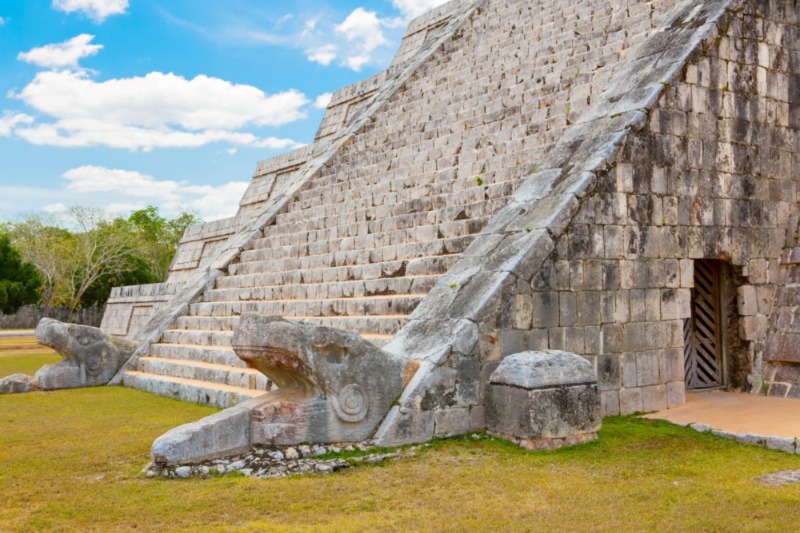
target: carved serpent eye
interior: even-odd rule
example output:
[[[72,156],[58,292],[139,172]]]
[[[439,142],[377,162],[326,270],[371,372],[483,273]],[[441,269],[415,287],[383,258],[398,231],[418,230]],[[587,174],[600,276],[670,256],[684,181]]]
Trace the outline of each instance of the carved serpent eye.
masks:
[[[98,373],[101,368],[102,362],[102,357],[97,355],[89,357],[85,362],[86,371],[90,374],[94,374]]]
[[[80,336],[78,339],[78,343],[82,346],[86,346],[90,344],[91,340],[91,339],[86,336]]]
[[[368,399],[366,393],[360,385],[356,384],[351,384],[346,386],[339,391],[338,395],[332,398],[332,402],[334,410],[339,418],[346,422],[358,422],[362,420],[366,417],[368,409]]]

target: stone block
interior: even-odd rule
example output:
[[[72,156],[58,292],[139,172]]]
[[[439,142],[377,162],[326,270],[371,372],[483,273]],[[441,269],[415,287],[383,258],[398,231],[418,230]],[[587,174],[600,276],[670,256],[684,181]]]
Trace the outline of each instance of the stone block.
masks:
[[[620,415],[626,415],[643,411],[641,390],[637,388],[631,388],[629,389],[622,389],[619,391],[620,411]]]
[[[666,409],[668,405],[667,394],[667,389],[666,385],[655,385],[641,388],[642,404],[642,410],[646,412],[660,411]]]
[[[792,438],[770,436],[766,438],[766,447],[770,449],[779,450],[784,451],[790,453],[795,453],[796,449],[796,440]]]
[[[636,378],[637,386],[641,387],[645,386],[654,385],[659,383],[659,371],[660,369],[658,351],[648,351],[646,352],[640,352],[636,354]]]
[[[615,354],[602,354],[597,356],[596,361],[598,382],[599,386],[602,391],[617,390],[621,387],[622,378],[620,361],[620,357]]]
[[[32,388],[32,378],[24,374],[16,374],[0,379],[0,394],[12,394],[29,392]]]
[[[619,392],[615,390],[613,391],[605,391],[601,392],[601,408],[603,417],[610,416],[614,416],[620,414],[619,396]]]
[[[471,414],[469,408],[456,407],[434,411],[434,415],[435,429],[434,438],[444,438],[464,434],[476,430],[473,426]]]
[[[768,317],[761,315],[757,315],[753,316],[746,316],[742,317],[739,323],[740,325],[740,334],[743,339],[751,341],[755,341],[761,339],[766,335],[768,326]]]
[[[667,409],[685,404],[685,382],[673,382],[666,385],[667,391]]]
[[[550,448],[595,438],[601,424],[601,400],[595,372],[590,363],[581,357],[570,353],[550,350],[541,352],[526,352],[506,357],[490,377],[486,407],[487,427],[491,433],[516,441],[527,448]]]
[[[756,289],[753,285],[742,285],[737,290],[737,297],[739,314],[743,316],[752,316],[758,314],[758,303]]]

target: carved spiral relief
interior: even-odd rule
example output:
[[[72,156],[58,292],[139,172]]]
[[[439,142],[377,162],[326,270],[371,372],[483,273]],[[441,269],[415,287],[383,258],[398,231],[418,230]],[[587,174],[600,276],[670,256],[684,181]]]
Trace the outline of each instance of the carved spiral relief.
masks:
[[[344,421],[349,422],[359,422],[365,418],[368,410],[368,399],[362,387],[356,384],[350,384],[341,389],[336,397],[333,398],[333,407],[338,417]]]

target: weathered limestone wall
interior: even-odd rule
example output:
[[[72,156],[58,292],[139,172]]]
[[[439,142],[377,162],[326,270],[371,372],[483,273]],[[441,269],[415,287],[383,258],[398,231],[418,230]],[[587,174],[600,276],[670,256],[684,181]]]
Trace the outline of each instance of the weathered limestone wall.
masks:
[[[528,349],[561,349],[581,354],[595,361],[603,390],[604,414],[659,410],[684,402],[683,320],[689,317],[694,259],[720,259],[729,261],[744,279],[738,290],[739,333],[747,348],[748,389],[760,390],[762,356],[787,221],[796,209],[798,103],[791,76],[797,76],[796,14],[790,3],[750,3],[735,13],[716,41],[707,44],[686,68],[683,77],[669,87],[651,114],[644,130],[629,136],[611,171],[599,179],[596,193],[585,198],[577,215],[534,280],[531,289],[518,292],[512,330],[506,331],[500,342],[503,354]]]
[[[764,357],[764,391],[767,395],[781,397],[800,398],[800,321],[797,316],[800,311],[800,244],[797,240],[800,236],[800,219],[794,217],[789,220],[789,229],[778,273],[778,284]]]
[[[389,71],[383,71],[364,80],[341,89],[333,93],[325,115],[316,134],[315,140],[320,140],[334,135],[342,129],[350,119],[368,104],[377,93],[379,89],[386,81],[389,75]]]
[[[431,36],[435,29],[441,27],[450,19],[469,7],[470,0],[453,0],[443,4],[420,16],[411,21],[406,29],[401,45],[393,60],[389,70],[391,72],[401,65],[413,60]]]
[[[160,309],[169,303],[180,288],[181,283],[164,283],[114,288],[107,303],[100,327],[106,334],[133,339],[150,318]]]
[[[171,264],[167,281],[172,283],[185,281],[200,268],[202,264],[214,259],[219,251],[219,247],[238,229],[239,221],[234,217],[219,220],[187,228],[179,243],[178,248]]]
[[[220,249],[231,235],[238,230],[240,223],[238,218],[228,218],[187,228],[180,241],[165,283],[114,288],[107,303],[100,327],[106,334],[133,339],[157,311],[169,303],[183,283],[197,274],[203,267],[216,258]]]
[[[486,379],[504,356],[524,348],[524,343],[563,347],[587,354],[587,332],[597,335],[588,343],[595,355],[633,352],[635,357],[658,331],[647,331],[647,293],[643,317],[631,327],[632,349],[624,345],[612,350],[611,328],[602,329],[604,308],[599,300],[606,282],[623,290],[638,289],[650,276],[647,262],[632,262],[630,266],[644,265],[640,271],[622,270],[625,253],[658,257],[660,247],[646,253],[639,239],[631,250],[619,252],[607,278],[601,264],[587,269],[585,259],[606,259],[605,234],[581,235],[580,227],[595,210],[589,207],[592,197],[610,191],[626,201],[609,225],[650,227],[656,224],[644,219],[664,204],[645,192],[646,205],[627,195],[642,187],[620,164],[641,165],[652,171],[652,160],[687,167],[688,149],[678,150],[680,144],[688,144],[688,138],[674,135],[661,142],[651,130],[657,123],[647,111],[661,108],[700,112],[708,109],[707,86],[689,87],[686,63],[699,62],[702,51],[720,47],[727,31],[737,31],[735,20],[742,2],[732,0],[680,3],[652,36],[630,52],[607,89],[580,116],[517,189],[511,201],[492,220],[415,311],[409,323],[384,350],[405,353],[420,360],[420,369],[376,435],[381,444],[407,442],[467,432],[485,425],[483,409]],[[732,235],[749,237],[744,253],[731,249],[736,261],[769,257],[770,231],[782,233],[773,220],[759,213],[745,223],[747,227],[759,220],[768,238],[758,241],[735,220],[723,231],[729,244]],[[558,292],[552,279],[542,279],[566,258],[568,285],[576,294],[558,298],[557,308],[533,303],[534,292]],[[670,287],[664,277],[657,290],[674,289],[674,300],[666,296],[667,315],[676,326],[688,305],[678,305],[681,285]],[[662,349],[669,350],[679,345],[662,324],[662,302],[650,296],[651,320],[664,333]],[[768,94],[736,79],[729,82],[758,102]],[[605,414],[619,412],[613,392],[605,394]],[[628,405],[643,405],[641,388],[636,380]],[[745,198],[757,206],[771,198],[748,191]],[[692,226],[685,213],[676,213],[674,226]],[[675,376],[665,369],[663,387],[665,401],[667,383],[678,383]],[[713,168],[723,170],[735,162],[720,157]],[[776,124],[774,117],[744,114],[759,121]],[[569,340],[560,320],[574,324]],[[556,321],[537,324],[538,332],[530,332],[535,320]],[[682,238],[689,238],[694,231],[681,230]],[[731,189],[725,199],[741,193]],[[676,252],[675,259],[692,257]],[[725,172],[743,172],[736,166]],[[648,188],[657,180],[645,179]],[[759,153],[753,142],[749,151]],[[623,273],[634,278],[621,281]],[[606,390],[611,380],[605,375]],[[690,194],[673,192],[676,197]]]
[[[171,265],[166,283],[116,288],[112,291],[102,323],[101,328],[109,334],[133,339],[154,315],[160,309],[169,303],[184,283],[203,273],[218,257],[230,238],[260,215],[272,195],[284,187],[303,164],[307,162],[315,144],[259,162],[255,171],[251,183],[241,201],[238,216],[202,224],[188,228],[181,239]]]
[[[305,165],[320,146],[316,143],[293,151],[259,162],[253,176],[252,181],[240,202],[240,206],[237,218],[241,220],[240,224],[258,217],[270,200],[289,183],[298,178],[298,172]]]
[[[235,234],[241,224],[239,219],[235,217],[215,221],[187,228],[179,243],[165,283],[113,288],[100,327],[108,334],[133,339],[158,310],[168,304],[186,280],[190,279],[216,258],[220,250],[231,235]]]

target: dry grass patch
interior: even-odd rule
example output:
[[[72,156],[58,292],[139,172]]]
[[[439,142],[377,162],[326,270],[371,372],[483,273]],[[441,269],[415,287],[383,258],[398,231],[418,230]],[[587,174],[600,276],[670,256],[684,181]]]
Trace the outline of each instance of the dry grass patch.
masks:
[[[52,353],[52,349],[38,344],[34,336],[19,336],[17,337],[0,337],[0,357],[11,355],[21,355],[48,351]]]
[[[489,530],[630,531],[670,529],[720,531],[794,530],[800,521],[800,486],[769,487],[752,481],[767,472],[800,468],[800,457],[742,445],[661,422],[629,418],[606,419],[600,441],[558,452],[525,452],[500,440],[464,438],[438,441],[411,459],[372,467],[366,466],[328,476],[311,475],[286,479],[257,480],[234,476],[174,481],[146,478],[140,474],[153,439],[171,427],[210,414],[213,409],[174,401],[127,389],[101,388],[0,397],[0,531],[54,530],[113,531],[302,531],[421,530],[444,531]]]
[[[62,358],[51,348],[39,345],[34,337],[30,336],[23,337],[0,337],[0,378],[17,373],[32,375],[43,365],[58,362]]]

